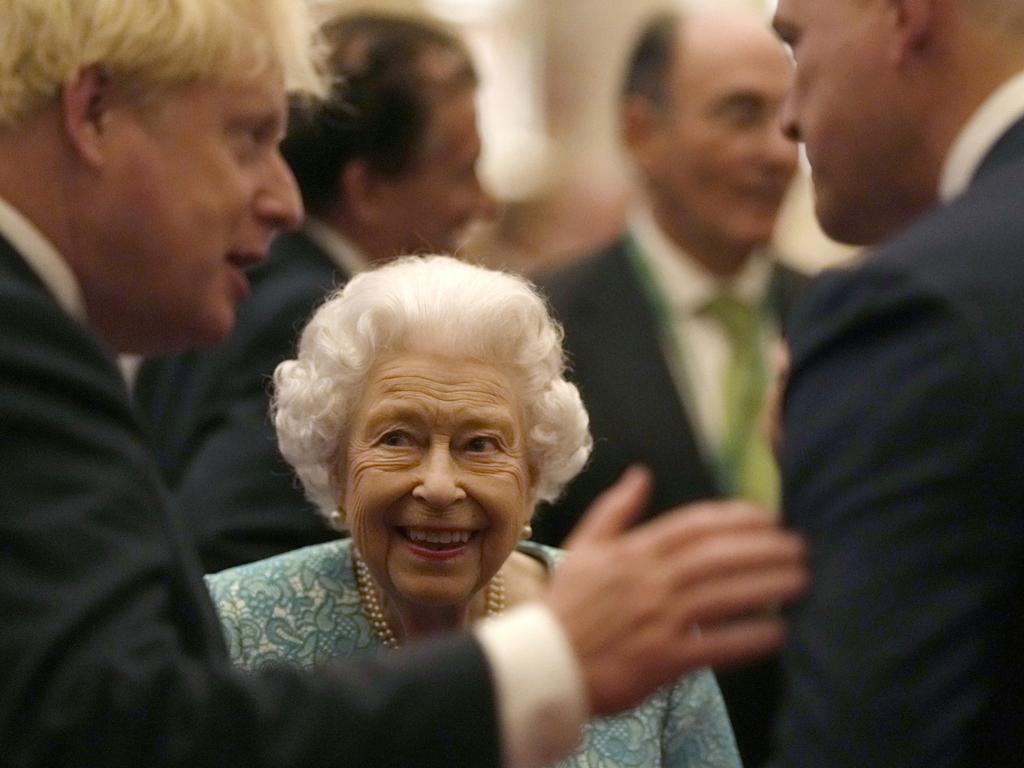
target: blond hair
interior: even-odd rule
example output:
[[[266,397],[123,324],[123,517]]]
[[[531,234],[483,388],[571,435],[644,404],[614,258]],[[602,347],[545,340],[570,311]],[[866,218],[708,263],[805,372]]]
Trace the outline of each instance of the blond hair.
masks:
[[[280,68],[290,90],[321,94],[325,88],[315,61],[316,51],[307,0],[5,0],[0,35],[0,127],[13,127],[54,100],[62,87],[84,67],[100,66],[122,82],[130,92],[158,96],[175,87],[205,81],[231,82],[260,77]]]

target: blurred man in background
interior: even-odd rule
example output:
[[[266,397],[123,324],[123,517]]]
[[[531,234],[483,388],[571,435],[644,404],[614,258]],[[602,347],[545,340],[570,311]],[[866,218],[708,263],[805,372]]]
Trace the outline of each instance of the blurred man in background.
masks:
[[[741,496],[773,508],[778,505],[778,479],[763,423],[763,406],[772,374],[771,353],[781,334],[782,320],[806,279],[775,260],[769,245],[781,204],[797,165],[797,148],[779,128],[778,110],[792,76],[791,63],[763,17],[740,10],[705,10],[686,15],[662,14],[647,23],[630,57],[621,97],[621,123],[625,143],[642,183],[644,193],[625,234],[606,249],[541,281],[565,330],[572,375],[590,412],[595,448],[591,461],[560,501],[539,515],[533,525],[540,541],[554,545],[563,540],[589,503],[632,462],[639,461],[652,468],[655,479],[652,513],[699,498]],[[778,685],[778,666],[773,662],[719,676],[745,764],[758,767],[766,759]]]

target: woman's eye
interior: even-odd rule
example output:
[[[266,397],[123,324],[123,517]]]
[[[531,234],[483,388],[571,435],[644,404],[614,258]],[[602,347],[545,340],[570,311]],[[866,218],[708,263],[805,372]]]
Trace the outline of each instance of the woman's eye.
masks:
[[[498,449],[498,444],[495,438],[488,436],[476,436],[469,439],[466,444],[466,448],[469,452],[478,453],[488,452]]]
[[[400,447],[409,445],[411,441],[406,433],[399,431],[394,431],[386,433],[381,439],[380,444],[393,447]]]

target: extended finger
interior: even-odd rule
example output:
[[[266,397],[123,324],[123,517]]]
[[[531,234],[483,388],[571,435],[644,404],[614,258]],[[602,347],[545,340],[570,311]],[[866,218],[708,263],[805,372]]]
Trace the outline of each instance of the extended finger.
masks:
[[[679,597],[680,626],[691,625],[696,622],[702,626],[735,618],[792,600],[802,594],[806,590],[809,580],[806,568],[796,565],[781,565],[776,567],[734,573],[685,590]]]
[[[777,528],[778,524],[774,516],[769,510],[744,502],[732,500],[721,500],[694,503],[665,512],[653,520],[631,530],[624,543],[633,549],[637,556],[662,557],[694,544],[706,537],[722,535],[723,533]]]
[[[677,550],[661,564],[662,572],[675,588],[685,588],[705,581],[722,578],[733,574],[786,566],[804,568],[807,551],[806,544],[798,534],[774,528],[753,529],[727,530],[704,536],[690,545]]]

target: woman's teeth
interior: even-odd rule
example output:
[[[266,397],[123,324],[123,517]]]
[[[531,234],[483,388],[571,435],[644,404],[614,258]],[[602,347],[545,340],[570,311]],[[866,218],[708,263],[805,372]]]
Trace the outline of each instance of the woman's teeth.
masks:
[[[447,530],[443,531],[406,528],[406,535],[411,541],[419,543],[440,544],[463,544],[469,541],[472,532],[465,530]]]

